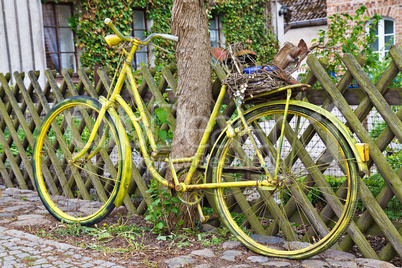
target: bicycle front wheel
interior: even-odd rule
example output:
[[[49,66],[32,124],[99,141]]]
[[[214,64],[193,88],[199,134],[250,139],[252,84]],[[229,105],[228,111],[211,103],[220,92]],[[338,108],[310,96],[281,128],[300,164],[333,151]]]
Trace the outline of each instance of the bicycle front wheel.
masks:
[[[33,152],[33,164],[35,183],[36,188],[43,203],[50,213],[58,220],[69,223],[79,223],[83,225],[92,225],[100,221],[109,214],[114,207],[114,202],[116,198],[122,178],[125,174],[122,169],[122,155],[126,154],[127,148],[120,143],[123,134],[121,123],[116,117],[106,113],[94,140],[90,145],[88,151],[80,158],[74,161],[71,159],[86,145],[102,106],[96,99],[80,96],[63,99],[49,111],[38,130]]]
[[[347,228],[356,208],[358,187],[357,168],[352,150],[343,135],[331,121],[321,114],[298,105],[291,104],[286,119],[284,118],[285,104],[279,102],[275,104],[267,104],[246,114],[247,123],[252,128],[251,135],[247,134],[240,121],[234,124],[237,133],[235,137],[224,136],[217,151],[217,159],[214,163],[213,176],[214,182],[236,182],[248,180],[262,181],[267,179],[267,174],[277,179],[275,188],[259,187],[231,187],[215,189],[215,201],[223,221],[235,236],[250,249],[264,255],[289,258],[305,258],[316,254],[332,246]],[[285,125],[282,145],[280,146],[281,127],[284,119]],[[261,152],[259,157],[255,151]]]

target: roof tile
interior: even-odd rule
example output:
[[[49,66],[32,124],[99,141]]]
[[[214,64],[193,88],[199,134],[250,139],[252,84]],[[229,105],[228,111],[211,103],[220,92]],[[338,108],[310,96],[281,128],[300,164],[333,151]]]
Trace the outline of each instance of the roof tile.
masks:
[[[294,22],[315,19],[322,18],[326,18],[327,14],[326,13],[326,0],[285,0],[281,1],[286,5],[291,12],[291,17],[290,22]]]

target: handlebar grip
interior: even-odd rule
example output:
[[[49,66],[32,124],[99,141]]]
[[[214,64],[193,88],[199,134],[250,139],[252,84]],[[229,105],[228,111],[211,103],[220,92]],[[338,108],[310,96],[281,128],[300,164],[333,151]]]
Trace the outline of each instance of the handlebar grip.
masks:
[[[179,38],[178,37],[178,36],[171,35],[167,34],[160,34],[160,38],[161,36],[162,38],[170,40],[175,41],[177,42]]]
[[[127,36],[124,36],[115,26],[112,22],[110,18],[106,18],[104,21],[104,23],[110,27],[115,33],[115,34],[123,40],[126,41],[131,41],[131,37]]]
[[[112,22],[110,18],[106,18],[104,21],[105,24],[109,26]]]

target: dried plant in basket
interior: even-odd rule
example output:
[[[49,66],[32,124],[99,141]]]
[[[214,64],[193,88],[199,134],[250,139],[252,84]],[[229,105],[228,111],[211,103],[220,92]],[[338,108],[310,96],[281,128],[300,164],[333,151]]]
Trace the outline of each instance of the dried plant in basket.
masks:
[[[223,84],[228,85],[228,93],[231,98],[242,97],[240,98],[251,97],[277,89],[285,86],[299,83],[290,76],[291,73],[287,67],[294,65],[295,61],[289,61],[289,57],[284,57],[284,55],[292,53],[297,49],[297,59],[304,57],[307,51],[304,41],[300,41],[299,47],[294,46],[289,50],[289,46],[287,43],[275,58],[273,63],[266,64],[262,66],[256,66],[255,58],[256,54],[244,49],[244,46],[240,43],[236,43],[229,46],[226,50],[214,48],[211,52],[216,59],[222,63],[225,69],[229,75],[224,79]],[[285,58],[286,62],[283,60],[277,60]]]

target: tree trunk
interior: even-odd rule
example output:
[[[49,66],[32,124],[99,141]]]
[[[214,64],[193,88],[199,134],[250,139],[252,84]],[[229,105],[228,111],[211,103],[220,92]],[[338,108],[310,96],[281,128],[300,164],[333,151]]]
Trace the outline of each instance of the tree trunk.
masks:
[[[171,148],[172,150],[171,155],[173,158],[180,157],[188,157],[194,155],[208,121],[211,109],[212,98],[210,42],[206,12],[203,0],[175,0],[172,9],[172,33],[178,36],[179,40],[176,44],[176,54],[178,73],[178,87],[177,91],[178,105],[176,123],[176,128]],[[190,228],[194,228],[194,223],[197,218],[196,206],[188,207],[183,203],[180,209],[182,213],[180,220],[184,220],[182,227]]]

